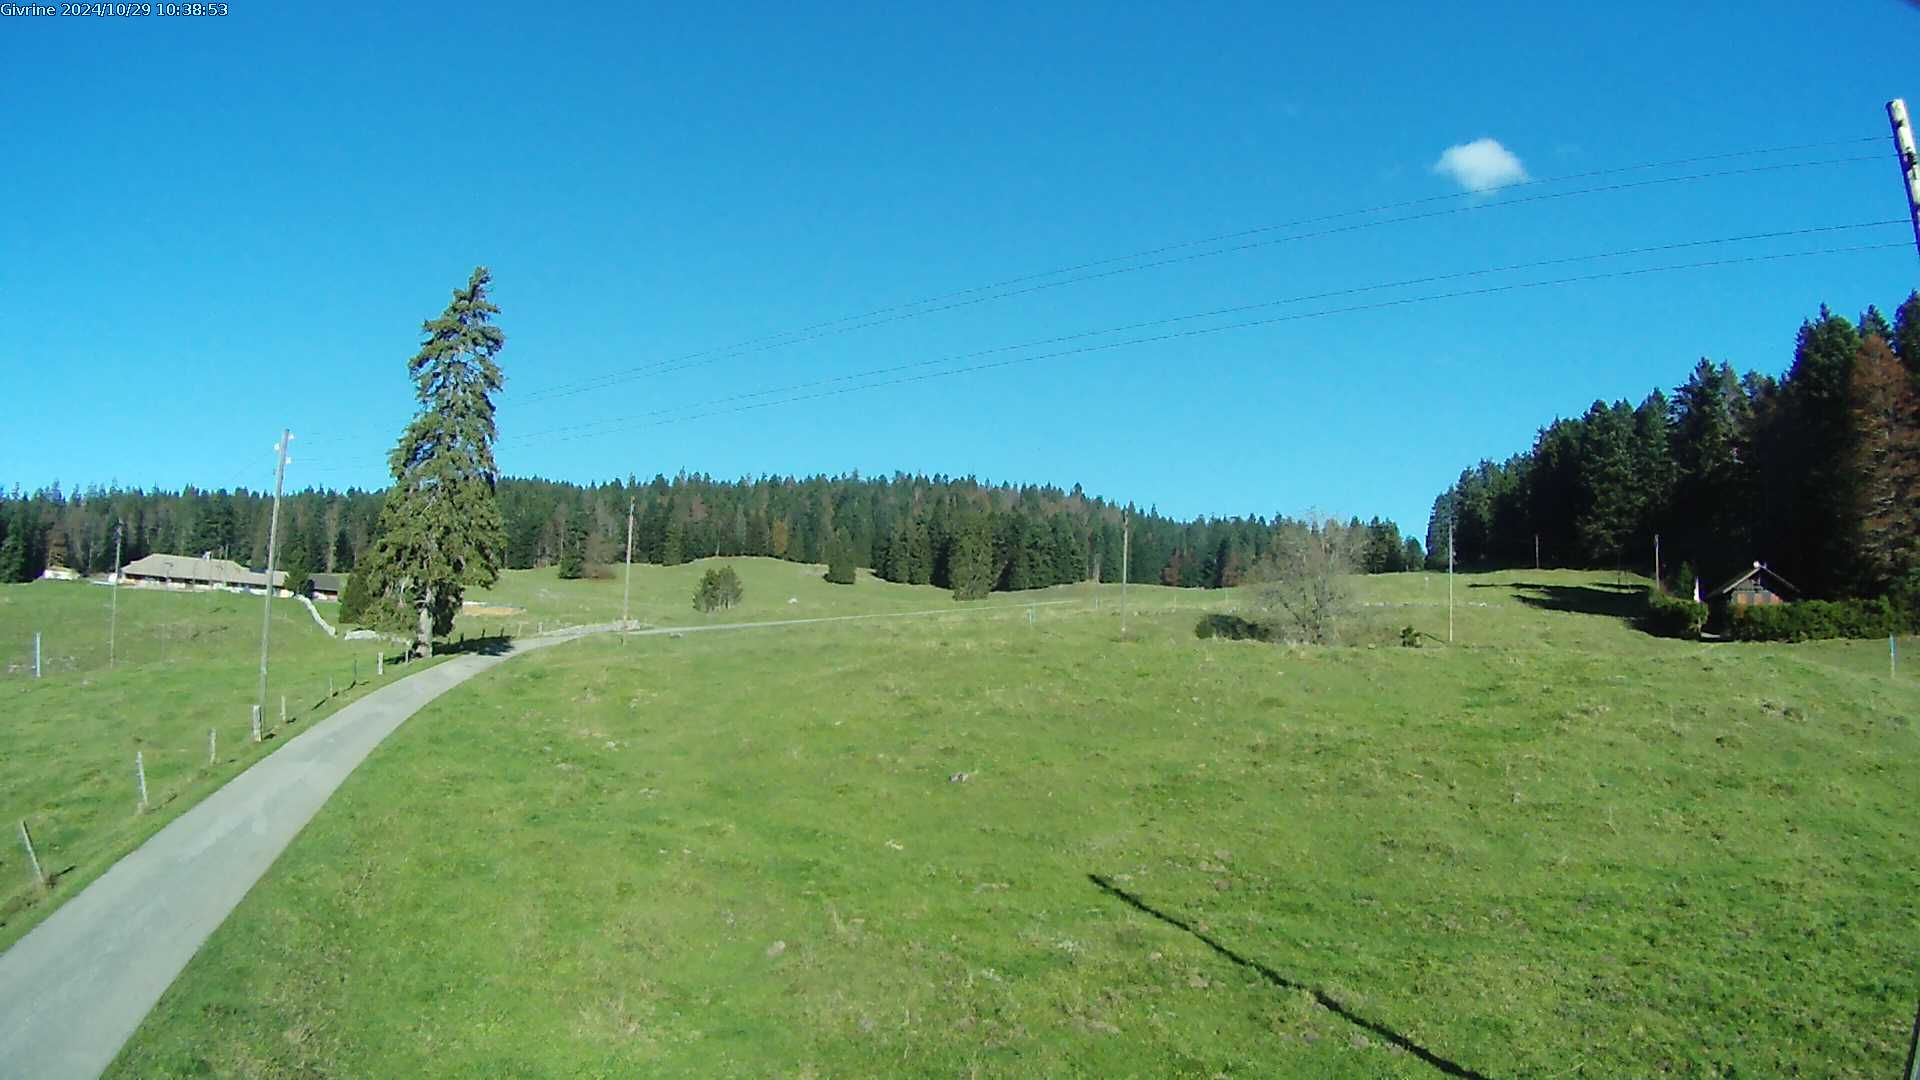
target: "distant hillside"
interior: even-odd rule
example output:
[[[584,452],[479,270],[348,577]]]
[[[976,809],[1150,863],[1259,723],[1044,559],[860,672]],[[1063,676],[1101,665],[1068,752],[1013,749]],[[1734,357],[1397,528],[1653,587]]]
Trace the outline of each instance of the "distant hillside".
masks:
[[[1187,587],[1234,585],[1283,530],[1303,525],[1280,517],[1176,519],[1054,486],[990,485],[970,477],[920,476],[862,477],[858,473],[839,477],[764,477],[731,481],[690,474],[590,485],[533,478],[501,478],[498,489],[507,535],[506,566],[521,568],[557,563],[568,549],[580,550],[589,564],[623,559],[629,501],[635,506],[634,560],[672,566],[703,555],[754,555],[823,563],[836,541],[850,546],[856,561],[887,579],[949,587],[964,537],[968,558],[984,560],[990,589],[1034,588],[1087,579],[1120,581],[1124,516],[1132,515],[1129,580]],[[271,498],[254,491],[140,491],[98,488],[66,494],[57,486],[0,500],[0,580],[30,580],[51,562],[91,574],[112,568],[115,522],[125,522],[124,561],[155,552],[220,554],[255,567],[264,566]],[[353,489],[300,491],[283,501],[281,564],[297,544],[315,570],[348,571],[368,545],[383,494]],[[1421,548],[1392,522],[1355,520],[1335,528],[1360,530],[1366,569],[1388,573],[1420,565]]]

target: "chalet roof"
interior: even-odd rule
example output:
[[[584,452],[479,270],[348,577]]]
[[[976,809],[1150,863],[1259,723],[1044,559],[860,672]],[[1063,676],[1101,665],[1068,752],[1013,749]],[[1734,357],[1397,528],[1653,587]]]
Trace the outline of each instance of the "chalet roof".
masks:
[[[258,587],[266,582],[266,574],[250,570],[231,560],[203,558],[169,554],[153,554],[123,565],[122,574],[193,583],[244,585]],[[285,572],[275,570],[272,582],[277,586],[284,582]]]
[[[1750,569],[1712,591],[1711,595],[1718,596],[1726,594],[1738,586],[1757,577],[1762,579],[1761,584],[1765,585],[1770,582],[1774,585],[1785,587],[1782,589],[1769,589],[1776,592],[1783,591],[1797,595],[1801,590],[1762,563],[1756,561]]]

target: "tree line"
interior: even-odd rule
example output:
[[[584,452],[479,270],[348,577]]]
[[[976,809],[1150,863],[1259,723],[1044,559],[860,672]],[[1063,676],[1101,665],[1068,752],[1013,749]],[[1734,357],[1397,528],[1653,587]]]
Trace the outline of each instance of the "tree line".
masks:
[[[1875,596],[1920,569],[1920,291],[1913,292],[1888,319],[1873,306],[1852,322],[1824,306],[1799,328],[1790,365],[1778,378],[1702,359],[1670,396],[1657,388],[1639,403],[1596,401],[1581,417],[1557,419],[1539,432],[1530,450],[1499,462],[1485,460],[1466,470],[1435,501],[1426,534],[1429,564],[1446,566],[1449,525],[1457,565],[1474,568],[1542,566],[1650,570],[1658,536],[1663,574],[1680,591],[1692,590],[1679,569],[1691,566],[1709,587],[1760,560],[1814,597]]]
[[[674,566],[705,556],[765,556],[805,563],[828,563],[842,544],[850,561],[888,580],[978,592],[1035,588],[1087,580],[1120,581],[1124,524],[1130,520],[1129,580],[1186,587],[1236,586],[1295,521],[1279,515],[1184,520],[1088,495],[1080,487],[998,484],[940,475],[763,477],[728,480],[684,473],[585,485],[548,479],[501,477],[496,490],[509,569],[556,565],[575,577],[624,559],[628,506],[634,505],[634,561]],[[271,494],[245,490],[145,490],[92,486],[68,493],[57,484],[37,491],[0,496],[0,580],[31,580],[53,561],[87,574],[112,570],[115,525],[124,524],[122,562],[156,552],[225,557],[258,569],[265,566]],[[320,572],[349,572],[366,557],[378,533],[384,491],[298,491],[283,497],[278,565]],[[1358,539],[1363,570],[1389,572],[1421,567],[1421,545],[1388,520],[1335,522]]]

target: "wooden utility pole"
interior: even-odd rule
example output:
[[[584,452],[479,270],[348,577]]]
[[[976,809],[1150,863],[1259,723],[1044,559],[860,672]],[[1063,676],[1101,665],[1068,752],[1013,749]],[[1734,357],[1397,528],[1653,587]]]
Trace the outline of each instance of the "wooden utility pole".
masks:
[[[625,582],[623,593],[622,633],[621,640],[623,645],[627,635],[626,632],[629,628],[629,611],[635,506],[636,500],[630,496],[629,516],[627,526]]]
[[[1123,515],[1123,570],[1121,596],[1120,629],[1123,636],[1125,634],[1127,613],[1126,600],[1126,589],[1128,581],[1130,562],[1130,511]]]
[[[1455,559],[1454,542],[1454,525],[1450,520],[1449,525],[1448,546],[1448,643],[1452,643],[1454,638],[1453,587],[1454,563]]]
[[[288,449],[293,436],[290,430],[283,429],[283,438],[276,445],[277,460],[274,496],[270,518],[269,542],[263,593],[263,619],[256,706],[256,716],[264,707],[267,691],[269,637],[274,586],[272,580],[276,553],[278,517],[283,490],[285,468],[288,463]]]
[[[1903,99],[1893,99],[1886,106],[1905,183],[1905,189],[1915,232],[1916,250],[1920,253],[1920,151],[1917,151],[1906,105]]]
[[[115,534],[115,550],[114,571],[111,589],[109,647],[109,667],[114,667],[116,656],[117,612],[117,591],[120,577],[123,523],[117,523]]]

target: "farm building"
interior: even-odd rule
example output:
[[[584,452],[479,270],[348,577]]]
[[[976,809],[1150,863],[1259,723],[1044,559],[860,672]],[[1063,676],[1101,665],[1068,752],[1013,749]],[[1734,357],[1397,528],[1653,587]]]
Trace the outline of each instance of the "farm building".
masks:
[[[259,592],[265,587],[267,579],[264,573],[250,570],[230,560],[155,553],[127,564],[121,570],[121,583],[136,586],[159,587],[180,590],[224,589],[238,591]],[[283,585],[285,574],[275,570],[272,581],[276,588]]]
[[[343,573],[312,573],[309,579],[311,584],[310,595],[312,599],[323,601],[337,601],[344,590],[348,575]]]
[[[1771,605],[1784,603],[1798,595],[1799,589],[1757,560],[1751,569],[1713,591],[1711,599],[1730,608],[1758,604]]]

